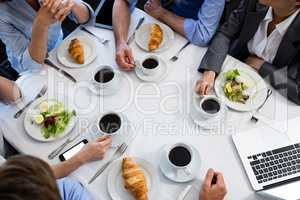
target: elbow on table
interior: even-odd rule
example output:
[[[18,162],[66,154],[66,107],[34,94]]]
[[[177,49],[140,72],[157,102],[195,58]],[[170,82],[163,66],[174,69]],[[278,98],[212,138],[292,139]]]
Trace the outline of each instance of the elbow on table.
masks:
[[[19,60],[22,69],[19,70],[22,70],[18,72],[22,72],[30,70],[39,69],[42,67],[43,63],[43,61],[37,61],[33,58],[31,56],[29,52],[29,51],[28,47],[23,54],[21,56],[20,62]]]
[[[185,30],[185,34],[187,38],[192,44],[202,47],[207,47],[213,38],[215,31],[213,30],[209,30],[205,28],[199,26],[201,26],[201,25],[197,23],[193,29],[192,31],[187,28]]]

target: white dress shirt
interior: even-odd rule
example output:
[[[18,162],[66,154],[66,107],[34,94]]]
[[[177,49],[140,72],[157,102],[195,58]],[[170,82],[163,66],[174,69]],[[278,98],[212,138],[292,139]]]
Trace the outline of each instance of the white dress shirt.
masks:
[[[289,27],[292,23],[298,14],[300,10],[299,8],[296,12],[280,23],[276,25],[276,27],[272,33],[268,36],[267,34],[268,28],[269,23],[273,20],[273,11],[272,7],[270,7],[263,21],[261,22],[257,31],[253,38],[248,42],[248,49],[251,54],[259,57],[272,64],[276,55],[281,42],[283,38]]]

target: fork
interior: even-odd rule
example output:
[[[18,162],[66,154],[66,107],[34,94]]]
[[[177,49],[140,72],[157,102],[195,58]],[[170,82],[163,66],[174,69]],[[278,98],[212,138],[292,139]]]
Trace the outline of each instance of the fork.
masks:
[[[97,35],[93,33],[83,26],[81,26],[80,29],[81,30],[95,37],[98,41],[104,45],[108,44],[110,41],[110,40],[98,37]]]
[[[127,150],[128,146],[126,143],[122,143],[117,149],[114,153],[110,160],[99,169],[91,179],[88,183],[89,184],[91,184],[98,176],[102,174],[105,169],[114,161],[117,159],[116,155],[119,154],[120,154],[121,157],[125,152]]]
[[[260,111],[267,101],[272,94],[273,93],[271,89],[268,89],[267,91],[267,95],[263,103],[256,109],[256,113],[258,113]],[[251,121],[255,123],[258,122],[258,118],[253,115],[255,114],[253,114],[250,120]]]
[[[16,118],[16,119],[24,112],[26,108],[30,106],[35,100],[41,97],[46,93],[48,88],[47,89],[47,85],[44,85],[40,91],[35,97],[35,98],[30,101],[21,109],[17,112],[15,113],[14,118]]]
[[[179,58],[180,53],[191,43],[189,42],[188,42],[176,53],[170,60],[173,62],[177,61]]]
[[[76,139],[82,134],[78,133],[74,136],[69,137],[66,141],[54,150],[48,155],[48,159],[51,160],[55,158],[66,146],[76,140]]]

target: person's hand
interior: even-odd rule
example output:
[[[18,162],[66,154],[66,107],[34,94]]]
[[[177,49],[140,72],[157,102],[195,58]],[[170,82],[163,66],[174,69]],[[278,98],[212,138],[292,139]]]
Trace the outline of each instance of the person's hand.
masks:
[[[116,61],[119,66],[123,69],[128,71],[133,69],[134,67],[134,60],[132,51],[128,45],[126,45],[128,44],[124,42],[117,46],[116,55]]]
[[[69,0],[65,1],[61,0],[45,0],[42,5],[38,12],[37,11],[37,16],[35,20],[37,20],[37,24],[46,26],[50,26],[52,24],[57,22],[58,21],[63,21],[66,17],[71,11],[74,4],[73,0]]]
[[[227,190],[225,184],[224,179],[222,174],[214,171],[213,169],[209,169],[207,173],[206,177],[202,186],[202,188],[199,196],[199,200],[223,200],[227,192]],[[215,184],[214,182],[214,175],[216,179],[216,180]]]
[[[144,6],[144,9],[148,14],[157,19],[159,19],[162,15],[164,11],[164,9],[161,4],[160,1],[161,0],[148,0]]]
[[[98,137],[95,141],[89,143],[76,155],[79,160],[83,163],[89,162],[91,161],[100,160],[104,158],[105,154],[107,151],[111,146],[112,138],[109,136]]]
[[[35,21],[36,21],[38,25],[46,26],[50,26],[50,25],[55,23],[59,20],[55,19],[54,15],[51,11],[50,8],[49,8],[45,6],[40,6],[42,7],[38,10],[37,15],[35,19]]]
[[[72,0],[44,0],[43,5],[43,7],[47,7],[51,12],[56,20],[61,21],[63,21],[70,13],[74,5],[74,1]]]
[[[196,91],[199,95],[204,96],[202,95],[207,95],[210,91],[213,88],[216,74],[214,71],[205,71],[201,79],[197,81],[196,86]]]
[[[258,72],[261,67],[265,62],[264,60],[256,56],[250,56],[245,60],[246,64],[248,64],[249,65],[256,70],[257,70]]]

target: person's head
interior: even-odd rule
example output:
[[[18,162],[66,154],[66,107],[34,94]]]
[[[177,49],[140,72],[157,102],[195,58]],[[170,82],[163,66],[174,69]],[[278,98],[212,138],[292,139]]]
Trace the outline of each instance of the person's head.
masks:
[[[0,199],[11,200],[61,200],[59,192],[54,175],[49,165],[43,161],[37,158],[30,156],[16,156],[7,160],[0,168]]]
[[[281,9],[285,9],[289,10],[289,9],[298,7],[299,9],[300,5],[300,0],[259,0],[259,3],[267,6],[271,6],[273,8]]]

